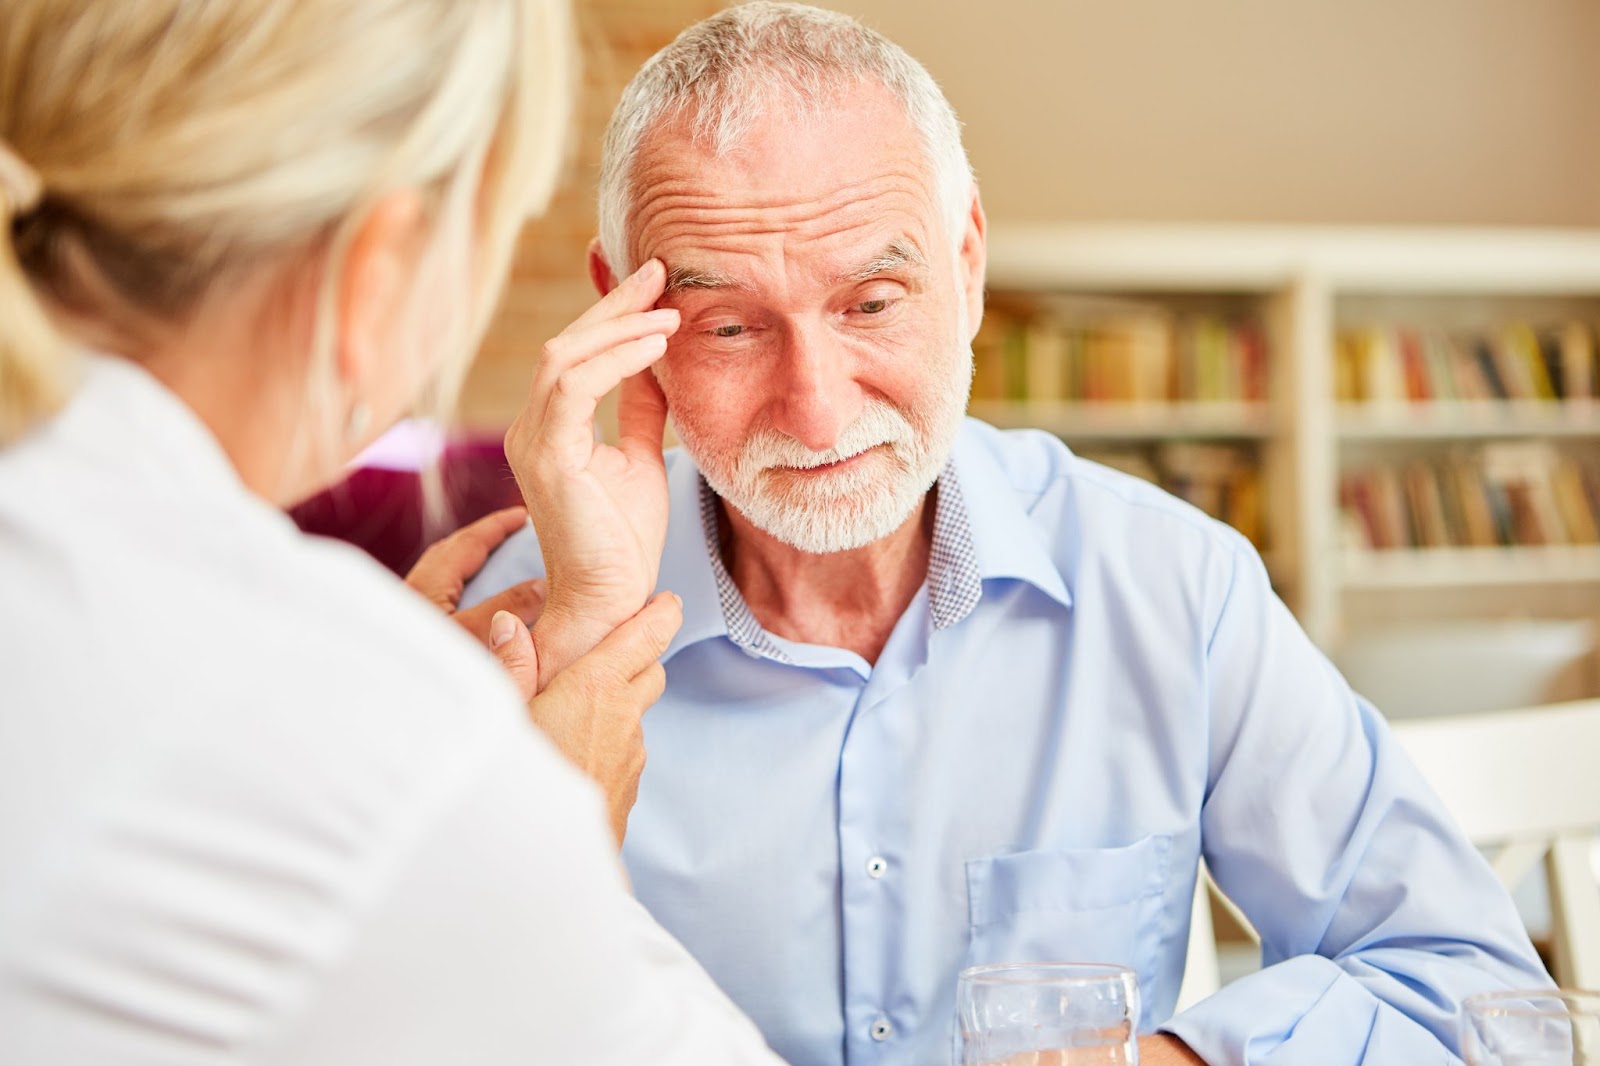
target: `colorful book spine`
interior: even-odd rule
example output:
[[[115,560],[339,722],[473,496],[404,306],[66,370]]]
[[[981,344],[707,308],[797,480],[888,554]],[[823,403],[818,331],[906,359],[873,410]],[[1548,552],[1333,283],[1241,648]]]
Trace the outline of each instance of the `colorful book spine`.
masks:
[[[1124,310],[1080,318],[1048,312],[1013,313],[991,308],[973,345],[975,364],[974,399],[1038,403],[1105,403],[1128,404],[1200,403],[1257,404],[1267,401],[1271,360],[1264,330],[1254,320],[1232,320],[1210,315],[1174,315],[1156,309],[1144,312]]]
[[[1600,461],[1564,452],[1543,441],[1495,443],[1432,460],[1413,460],[1402,465],[1378,464],[1345,470],[1339,485],[1342,525],[1354,548],[1372,550],[1419,548],[1521,546],[1600,543]]]
[[[1339,331],[1334,348],[1336,400],[1341,403],[1380,405],[1497,401],[1588,404],[1600,399],[1600,381],[1595,326],[1582,322],[1569,322],[1558,327],[1542,329],[1523,323],[1511,323],[1492,331],[1473,333],[1393,327],[1367,327]]]

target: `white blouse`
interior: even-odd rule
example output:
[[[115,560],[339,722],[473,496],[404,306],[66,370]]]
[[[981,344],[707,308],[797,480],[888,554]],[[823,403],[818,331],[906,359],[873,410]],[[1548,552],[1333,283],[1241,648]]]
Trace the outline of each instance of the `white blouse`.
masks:
[[[285,517],[247,492],[202,423],[147,373],[120,358],[88,357],[80,391],[63,414],[0,455],[0,1064],[23,1066],[237,1063],[331,1066],[454,1064],[773,1063],[759,1035],[626,891],[596,791],[535,732],[498,665],[466,636],[356,550],[303,537]]]

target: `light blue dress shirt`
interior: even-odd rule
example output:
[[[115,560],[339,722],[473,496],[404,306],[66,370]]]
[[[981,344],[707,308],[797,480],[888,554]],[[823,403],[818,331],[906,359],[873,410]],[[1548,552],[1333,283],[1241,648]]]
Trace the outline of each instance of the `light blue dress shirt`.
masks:
[[[1509,899],[1393,741],[1377,712],[1352,692],[1272,592],[1258,556],[1237,533],[1149,485],[1078,458],[1046,433],[999,431],[969,420],[939,485],[929,577],[873,665],[846,650],[794,643],[760,629],[715,553],[715,503],[687,455],[668,455],[672,507],[660,585],[683,596],[686,622],[666,654],[667,693],[644,719],[649,755],[624,854],[639,897],[759,1025],[774,1049],[798,1066],[957,1062],[953,1004],[957,971],[977,963],[1029,960],[1112,961],[1136,968],[1145,1004],[1141,1030],[1169,1029],[1214,1064],[1455,1063],[1457,1003],[1475,990],[1548,983]],[[1262,935],[1263,969],[1174,1017],[1200,856]],[[531,529],[507,542],[468,589],[469,603],[543,571]]]

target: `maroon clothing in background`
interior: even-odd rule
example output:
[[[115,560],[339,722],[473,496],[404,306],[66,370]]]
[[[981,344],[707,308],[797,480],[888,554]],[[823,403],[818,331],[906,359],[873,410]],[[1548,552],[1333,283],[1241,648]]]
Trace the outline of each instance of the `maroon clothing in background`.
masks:
[[[438,462],[448,506],[443,527],[425,529],[421,474],[415,470],[360,466],[343,482],[291,508],[288,514],[304,532],[340,539],[361,548],[397,574],[404,576],[427,546],[457,528],[498,509],[522,503],[499,438],[472,438],[448,443]]]

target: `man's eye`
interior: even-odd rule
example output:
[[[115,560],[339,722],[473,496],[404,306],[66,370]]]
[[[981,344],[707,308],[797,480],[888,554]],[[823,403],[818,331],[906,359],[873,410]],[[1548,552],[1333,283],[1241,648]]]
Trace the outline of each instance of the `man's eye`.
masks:
[[[857,310],[867,314],[877,314],[887,309],[889,305],[889,301],[885,299],[869,300],[857,305]]]
[[[745,326],[738,324],[732,324],[716,327],[710,331],[712,335],[721,338],[730,338],[738,336],[744,331]]]

